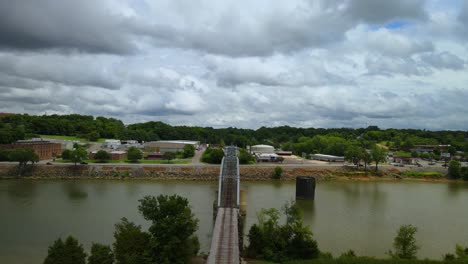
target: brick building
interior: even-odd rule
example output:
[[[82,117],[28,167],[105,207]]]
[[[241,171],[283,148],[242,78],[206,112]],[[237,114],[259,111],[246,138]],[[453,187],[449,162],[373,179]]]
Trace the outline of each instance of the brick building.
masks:
[[[40,160],[51,159],[58,155],[60,155],[62,151],[62,145],[59,143],[55,143],[47,141],[41,141],[33,140],[35,141],[27,140],[20,140],[14,143],[3,145],[3,148],[8,149],[17,149],[21,148],[32,149],[38,156]]]

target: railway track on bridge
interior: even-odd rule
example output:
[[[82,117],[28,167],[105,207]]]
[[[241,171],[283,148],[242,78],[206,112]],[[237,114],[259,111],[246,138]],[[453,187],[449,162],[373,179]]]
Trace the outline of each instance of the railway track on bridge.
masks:
[[[223,162],[223,167],[221,168],[219,197],[218,210],[216,221],[213,234],[213,238],[208,263],[225,264],[239,264],[238,222],[238,167],[237,148],[233,147],[227,147],[225,150],[225,156]]]

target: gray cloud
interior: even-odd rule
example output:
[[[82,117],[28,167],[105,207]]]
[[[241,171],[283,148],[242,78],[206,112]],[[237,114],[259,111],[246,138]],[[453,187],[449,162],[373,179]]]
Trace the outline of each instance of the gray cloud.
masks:
[[[401,19],[404,20],[419,20],[426,19],[427,15],[425,11],[425,5],[426,1],[422,0],[394,0],[390,1],[384,0],[352,0],[349,9],[351,15],[365,22],[373,24],[381,24]]]
[[[121,14],[112,14],[110,8],[112,8],[107,1],[101,1],[83,0],[79,1],[67,0],[46,0],[40,1],[18,0],[13,1],[0,0],[0,47],[10,49],[29,50],[52,49],[79,50],[94,53],[130,53],[135,51],[136,47],[123,26],[125,19]]]
[[[371,1],[337,0],[307,1],[299,0],[267,2],[228,0],[224,1],[146,0],[131,2],[122,0],[82,1],[4,1],[0,0],[0,112],[25,112],[34,114],[73,113],[110,116],[122,119],[127,123],[156,120],[177,124],[221,127],[232,126],[252,128],[279,125],[330,127],[377,125],[384,127],[411,127],[432,129],[449,128],[467,129],[468,113],[466,106],[468,75],[466,41],[462,41],[467,19],[467,3],[458,17],[451,10],[458,7],[440,1],[437,9],[423,1]],[[387,22],[410,21],[401,28],[388,28]]]
[[[104,66],[94,62],[97,57],[81,56],[67,56],[51,54],[30,54],[24,55],[0,54],[0,74],[6,78],[0,82],[10,83],[11,86],[26,88],[37,87],[38,83],[33,81],[40,81],[53,82],[77,86],[91,86],[100,87],[108,89],[119,89],[119,84],[115,75],[112,70]]]
[[[421,58],[422,60],[431,66],[436,68],[445,69],[459,70],[464,68],[466,63],[466,62],[457,56],[448,52],[444,52],[440,53],[436,53],[424,54]]]

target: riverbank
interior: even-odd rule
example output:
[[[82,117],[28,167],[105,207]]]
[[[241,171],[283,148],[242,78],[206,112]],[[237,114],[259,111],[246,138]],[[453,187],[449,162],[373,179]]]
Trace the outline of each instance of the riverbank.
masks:
[[[34,179],[122,179],[129,180],[134,179],[157,180],[217,181],[219,174],[219,166],[213,165],[185,165],[181,166],[175,165],[146,166],[142,164],[138,166],[131,165],[127,166],[109,164],[97,165],[78,165],[78,166],[63,164],[52,165],[36,165],[30,168],[30,171],[21,178]],[[450,181],[444,177],[446,170],[437,168],[398,168],[387,166],[380,167],[378,173],[372,168],[367,171],[359,170],[353,167],[337,166],[307,166],[299,165],[293,166],[289,165],[285,166],[279,166],[283,168],[281,180],[286,181],[291,181],[300,176],[313,176],[319,181],[333,180],[346,181],[391,181],[400,180],[423,181],[445,182]],[[240,166],[240,174],[243,181],[270,181],[275,166],[267,166],[260,164],[258,165],[252,165]],[[17,166],[12,164],[0,164],[0,179],[7,179],[18,178]]]

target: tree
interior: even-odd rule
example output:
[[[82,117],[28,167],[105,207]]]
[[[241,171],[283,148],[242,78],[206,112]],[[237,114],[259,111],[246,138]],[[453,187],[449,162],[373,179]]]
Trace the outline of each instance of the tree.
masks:
[[[114,262],[114,256],[110,247],[111,246],[104,245],[97,243],[93,243],[91,247],[91,254],[88,259],[88,264],[113,264]]]
[[[239,154],[238,156],[240,165],[241,164],[247,164],[251,163],[255,161],[255,158],[249,153],[244,149],[240,148],[239,149]]]
[[[212,164],[220,164],[224,155],[224,153],[222,149],[218,148],[212,148],[210,147],[206,149],[206,150],[203,154],[201,159],[203,163],[204,162]]]
[[[145,219],[152,222],[148,232],[151,234],[151,250],[150,255],[153,261],[157,263],[172,263],[177,264],[188,263],[188,259],[195,254],[199,246],[198,239],[194,238],[194,234],[198,227],[198,222],[191,210],[187,199],[177,195],[168,196],[166,195],[161,195],[157,197],[151,196],[146,196],[140,200],[139,210]]]
[[[461,176],[461,166],[460,162],[455,160],[451,160],[449,163],[448,170],[448,177],[452,179],[459,179]]]
[[[183,149],[183,157],[185,158],[189,158],[194,156],[195,154],[195,149],[194,145],[190,144],[186,144]]]
[[[309,228],[303,225],[302,218],[302,213],[296,204],[287,204],[283,207],[283,211],[286,221],[284,225],[279,224],[280,212],[276,209],[263,209],[258,215],[258,224],[255,224],[250,228],[248,236],[249,244],[246,251],[247,256],[277,262],[283,262],[292,259],[306,259],[317,258],[319,254],[317,243],[313,239],[313,235]]]
[[[90,141],[98,141],[98,140],[100,136],[100,135],[97,131],[93,131],[85,135],[85,138],[89,140]]]
[[[361,147],[353,145],[352,145],[348,147],[348,148],[345,152],[345,159],[351,162],[357,166],[358,168],[360,160],[363,158],[363,157],[365,150]]]
[[[63,151],[61,156],[63,160],[69,160],[71,159],[72,151],[68,149],[67,149],[63,150]]]
[[[461,173],[461,177],[464,181],[468,181],[468,167],[461,167],[460,171]]]
[[[94,159],[101,161],[99,162],[104,162],[110,159],[111,157],[109,153],[104,150],[100,150],[94,155]]]
[[[134,147],[130,147],[127,152],[127,158],[132,162],[136,162],[144,157],[142,153],[138,148]]]
[[[281,179],[283,172],[283,171],[282,167],[276,166],[273,171],[272,174],[272,178],[275,179]]]
[[[77,148],[71,152],[70,159],[70,161],[74,162],[75,166],[79,163],[88,158],[88,154],[86,150],[81,147],[79,147]]]
[[[376,145],[372,148],[371,153],[371,160],[375,162],[375,170],[378,171],[378,165],[381,161],[382,162],[386,161],[386,151],[382,148]]]
[[[24,148],[20,148],[18,149],[14,149],[9,152],[8,157],[9,161],[15,161],[19,162],[18,167],[19,171],[19,175],[23,174],[27,167],[27,163],[30,162],[33,164],[39,161],[39,157],[38,156],[34,151],[35,150]]]
[[[416,243],[414,236],[417,231],[416,227],[412,225],[401,225],[398,231],[397,235],[394,239],[393,246],[396,252],[389,251],[389,255],[395,258],[408,259],[416,259],[416,255],[419,248]]]
[[[64,243],[60,237],[58,240],[54,241],[53,245],[49,247],[48,254],[44,261],[44,264],[86,264],[86,253],[85,253],[82,245],[78,243],[78,242],[73,236],[68,236]]]
[[[169,164],[170,162],[170,161],[176,158],[176,153],[172,152],[165,152],[162,156],[162,158],[168,161]]]
[[[140,226],[135,225],[134,223],[130,222],[125,218],[122,218],[120,222],[115,225],[115,229],[114,234],[115,241],[113,245],[113,249],[115,257],[116,262],[119,264],[130,264],[147,263],[151,263],[150,259],[148,255],[148,251],[150,247],[150,235],[147,233],[142,231]]]

